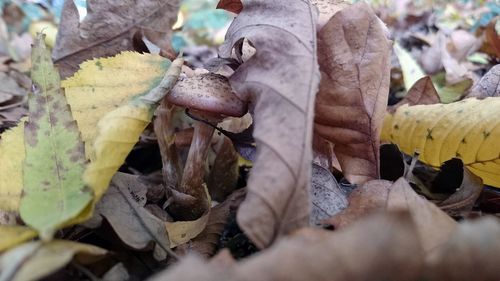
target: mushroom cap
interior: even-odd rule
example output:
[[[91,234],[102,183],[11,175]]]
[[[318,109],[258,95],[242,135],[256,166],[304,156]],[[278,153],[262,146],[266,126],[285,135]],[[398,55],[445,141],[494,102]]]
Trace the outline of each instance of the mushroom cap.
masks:
[[[210,73],[198,75],[191,77],[181,78],[174,87],[166,98],[168,102],[180,106],[204,112],[216,114],[221,114],[226,116],[241,117],[247,112],[247,105],[234,94],[233,94],[227,78],[221,75]]]

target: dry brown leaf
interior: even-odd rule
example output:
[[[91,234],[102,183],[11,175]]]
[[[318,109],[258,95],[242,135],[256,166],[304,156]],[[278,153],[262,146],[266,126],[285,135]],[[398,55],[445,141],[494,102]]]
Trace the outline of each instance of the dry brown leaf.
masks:
[[[329,21],[331,17],[341,10],[349,6],[350,5],[350,1],[340,0],[312,0],[311,3],[318,8],[319,12],[318,23],[318,31]]]
[[[394,113],[397,108],[405,104],[411,105],[432,104],[440,103],[440,99],[431,79],[429,76],[425,76],[417,81],[411,88],[403,99],[395,105],[389,107],[388,110],[389,112]]]
[[[312,124],[314,111],[314,98],[319,80],[319,75],[316,54],[316,17],[315,8],[306,1],[292,0],[261,1],[249,0],[243,2],[243,10],[230,26],[226,35],[226,40],[219,50],[219,55],[223,58],[231,58],[233,47],[245,37],[255,47],[256,53],[239,67],[230,78],[232,89],[243,100],[251,103],[255,127],[254,136],[258,149],[255,163],[248,181],[248,193],[238,212],[237,219],[242,229],[259,248],[266,247],[281,235],[308,224],[309,218],[309,192],[311,161]]]
[[[423,263],[423,254],[418,242],[415,228],[409,215],[404,212],[396,212],[371,216],[355,224],[351,227],[337,232],[330,232],[323,230],[300,232],[292,237],[286,238],[278,242],[270,248],[254,256],[228,267],[217,267],[212,264],[207,264],[197,258],[189,257],[170,271],[166,271],[150,280],[200,280],[194,278],[203,278],[203,280],[288,280],[292,281],[327,280],[331,281],[340,280],[417,280]]]
[[[386,37],[384,28],[377,17],[366,3],[358,3],[335,14],[319,33],[318,44],[318,53],[322,77],[319,92],[316,99],[315,133],[335,144],[334,150],[342,168],[345,177],[352,183],[360,184],[372,179],[379,179],[379,137],[388,99],[390,76],[390,61],[391,43]]]
[[[463,173],[463,177],[462,181],[460,185],[452,195],[445,200],[437,204],[440,208],[442,210],[452,216],[457,216],[472,209],[475,203],[480,196],[483,189],[483,184],[481,178],[475,175],[462,165]]]
[[[490,97],[496,97],[500,96],[500,65],[495,65],[486,73],[476,85],[472,88],[470,92],[467,96],[467,98],[471,97],[475,97],[479,99]]]
[[[215,147],[216,155],[207,180],[207,186],[211,196],[215,201],[221,202],[237,188],[239,173],[239,156],[230,139],[222,135]]]
[[[234,13],[239,14],[243,8],[243,4],[242,4],[241,0],[220,0],[216,8],[219,9],[223,9]]]
[[[457,229],[451,236],[448,242],[437,249],[429,253],[426,258],[427,268],[427,275],[425,279],[430,281],[447,280],[465,281],[472,280],[493,281],[497,280],[500,275],[500,269],[499,265],[500,257],[500,222],[497,218],[491,217],[483,217],[475,221],[467,221],[458,225]]]
[[[223,231],[226,226],[229,217],[231,213],[235,213],[237,208],[244,198],[246,192],[243,188],[234,192],[222,203],[212,208],[209,217],[206,227],[196,238],[185,244],[178,246],[175,252],[182,256],[191,253],[195,253],[207,258],[212,256],[217,249],[218,243]]]
[[[416,194],[406,181],[402,177],[394,183],[388,181],[376,180],[368,182],[352,192],[348,199],[349,205],[346,210],[326,221],[336,227],[345,227],[367,214],[382,209],[391,210],[405,210],[409,211],[415,223],[416,227],[423,249],[428,251],[446,242],[450,235],[455,229],[456,225],[455,221],[436,206],[430,202]]]
[[[138,1],[132,0],[120,1],[100,0],[87,1],[87,15],[80,23],[78,12],[73,1],[65,1],[56,43],[53,53],[54,62],[58,65],[62,78],[70,76],[77,70],[80,63],[86,60],[98,57],[112,56],[126,50],[134,50],[135,41],[141,41],[145,37],[165,52],[171,51],[170,41],[171,31],[171,26],[175,23],[179,4],[178,0],[159,1],[155,0]]]

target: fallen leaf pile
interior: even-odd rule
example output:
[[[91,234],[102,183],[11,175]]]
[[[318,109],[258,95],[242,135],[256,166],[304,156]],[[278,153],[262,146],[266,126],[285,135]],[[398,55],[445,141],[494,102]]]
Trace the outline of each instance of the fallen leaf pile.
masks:
[[[500,128],[500,6],[494,1],[465,1],[430,4],[426,1],[389,1],[299,0],[143,1],[86,1],[0,1],[0,82],[0,280],[415,280],[497,280],[500,275]]]

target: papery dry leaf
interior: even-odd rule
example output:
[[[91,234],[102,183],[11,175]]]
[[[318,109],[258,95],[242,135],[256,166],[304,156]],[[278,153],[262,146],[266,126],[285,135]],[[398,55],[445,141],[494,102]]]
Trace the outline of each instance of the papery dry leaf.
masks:
[[[256,50],[255,54],[241,65],[230,78],[231,87],[241,100],[251,102],[255,126],[254,135],[258,149],[255,163],[248,181],[248,193],[238,212],[237,219],[242,229],[259,248],[266,247],[280,236],[300,227],[308,224],[309,210],[308,192],[310,183],[312,127],[314,108],[314,98],[319,80],[316,52],[316,17],[315,8],[306,1],[292,0],[267,1],[261,0],[243,1],[243,10],[230,26],[226,35],[226,40],[219,50],[219,56],[230,59],[234,45],[246,38]]]
[[[363,3],[358,3],[335,14],[319,33],[318,44],[319,59],[322,76],[320,87],[316,100],[315,132],[335,144],[334,150],[342,168],[344,176],[352,183],[360,184],[372,179],[379,179],[379,137],[385,112],[389,90],[390,59],[391,45],[384,32],[384,28],[377,17],[368,5]]]
[[[311,225],[317,225],[321,224],[321,221],[330,217],[338,213],[347,207],[348,203],[346,194],[339,188],[339,185],[335,178],[330,171],[313,163],[312,168],[311,201],[312,208],[311,213]]]
[[[388,181],[378,180],[370,181],[354,190],[348,198],[349,202],[349,207],[339,214],[326,221],[336,227],[345,227],[362,217],[379,210],[385,209],[390,211],[405,210],[409,212],[415,223],[416,229],[423,248],[426,252],[446,242],[452,232],[455,230],[456,222],[432,203],[416,194],[406,181],[401,178],[394,183]]]
[[[209,217],[206,227],[196,238],[185,244],[178,246],[175,251],[178,255],[185,255],[191,253],[195,253],[207,258],[213,255],[217,249],[220,238],[225,228],[231,213],[235,213],[237,208],[245,197],[246,191],[247,190],[241,189],[234,192],[222,203],[212,208]]]
[[[491,217],[483,217],[474,221],[467,221],[458,225],[456,230],[447,242],[437,249],[429,253],[426,258],[427,276],[423,279],[432,281],[445,280],[453,280],[462,281],[474,280],[493,281],[498,280],[500,272],[499,262],[500,258],[500,222],[497,218]]]
[[[87,1],[87,9],[88,13],[81,23],[74,1],[65,1],[63,9],[60,26],[57,36],[57,41],[53,53],[54,62],[59,66],[61,77],[66,78],[78,70],[78,65],[83,61],[95,58],[115,55],[126,50],[134,50],[134,40],[142,40],[143,36],[166,52],[170,50],[171,26],[175,23],[179,4],[178,0],[166,0],[162,1],[156,0],[137,1],[133,0],[119,1]]]
[[[347,7],[352,3],[350,1],[342,0],[311,0],[311,3],[318,8],[319,12],[318,23],[317,22],[318,28],[318,32],[330,19],[330,18],[338,12]]]
[[[468,56],[472,54],[478,50],[481,46],[483,41],[481,38],[477,38],[472,34],[465,30],[459,29],[452,31],[449,40],[447,44],[447,49],[451,56],[458,61],[462,61]]]
[[[483,189],[483,184],[481,178],[475,175],[462,165],[463,173],[463,177],[462,182],[458,189],[449,197],[445,200],[437,204],[441,209],[450,215],[459,215],[464,212],[470,211],[473,207],[476,201],[479,197]]]
[[[467,97],[467,98],[471,97],[475,97],[479,99],[490,97],[496,97],[500,96],[500,64],[492,67],[481,79],[471,90]]]
[[[217,267],[213,264],[207,264],[197,258],[189,257],[178,265],[150,279],[150,281],[171,280],[205,280],[258,280],[262,281],[281,280],[299,281],[324,280],[334,281],[339,280],[417,280],[423,263],[423,253],[418,242],[418,238],[410,216],[406,213],[397,212],[371,216],[355,224],[351,227],[337,232],[330,232],[323,230],[308,232],[306,236],[299,234],[283,239],[268,249],[243,261],[224,267]]]
[[[404,104],[412,105],[427,104],[435,104],[440,102],[440,99],[431,79],[429,76],[425,76],[417,81],[410,89],[405,97],[399,102],[395,105],[388,107],[388,112],[394,113],[398,107]]]
[[[239,156],[230,139],[224,136],[221,136],[215,148],[217,154],[209,174],[207,181],[207,186],[211,196],[215,200],[221,202],[237,188],[239,173]]]

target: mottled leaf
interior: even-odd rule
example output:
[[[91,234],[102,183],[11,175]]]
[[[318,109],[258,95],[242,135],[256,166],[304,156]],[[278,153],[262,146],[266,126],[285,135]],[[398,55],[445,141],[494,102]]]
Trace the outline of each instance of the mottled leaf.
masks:
[[[29,116],[24,128],[26,156],[23,167],[23,196],[20,203],[20,214],[24,222],[38,231],[43,239],[50,239],[57,228],[78,215],[92,200],[92,191],[84,182],[82,178],[86,162],[84,148],[76,122],[72,116],[63,91],[60,87],[60,78],[51,61],[50,54],[43,41],[43,35],[39,33],[32,51],[32,58],[33,64],[31,74],[33,85],[33,91],[29,96]]]
[[[112,56],[127,50],[134,50],[134,45],[137,40],[142,43],[143,36],[165,51],[171,50],[170,42],[171,28],[175,22],[179,5],[179,0],[160,1],[156,0],[138,1],[129,0],[123,1],[92,1],[87,1],[87,15],[80,23],[77,9],[73,1],[65,1],[59,30],[53,55],[54,61],[58,66],[63,78],[68,77],[78,70],[78,65],[86,60],[98,57]]]
[[[255,54],[243,63],[230,78],[231,87],[241,100],[250,102],[253,113],[255,130],[253,134],[258,148],[256,159],[248,183],[248,193],[238,212],[237,219],[242,229],[258,247],[262,248],[271,244],[276,238],[308,223],[309,217],[309,196],[312,131],[312,122],[314,111],[314,98],[319,80],[316,52],[316,10],[309,2],[296,0],[286,1],[243,0],[243,9],[231,24],[226,35],[226,40],[219,50],[219,55],[223,58],[231,58],[233,47],[240,44],[245,37],[256,50]]]
[[[362,183],[368,180],[379,178],[379,137],[389,91],[390,57],[390,49],[391,45],[385,34],[383,25],[367,4],[358,3],[335,14],[319,33],[318,48],[320,67],[322,76],[319,92],[316,99],[315,131],[318,135],[334,144],[334,151],[340,163],[344,176],[352,183]]]

